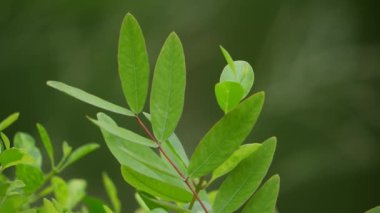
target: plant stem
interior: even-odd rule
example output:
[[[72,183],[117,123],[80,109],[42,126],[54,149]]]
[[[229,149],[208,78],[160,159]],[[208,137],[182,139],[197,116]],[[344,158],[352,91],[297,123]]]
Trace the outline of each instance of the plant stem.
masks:
[[[151,139],[153,141],[156,143],[160,152],[165,158],[172,166],[183,180],[190,190],[195,198],[196,198],[206,213],[208,213],[208,211],[205,205],[201,199],[200,198],[198,194],[195,190],[191,185],[188,178],[181,172],[175,164],[169,157],[166,152],[162,149],[161,145],[158,141],[149,130],[142,121],[136,114],[135,117],[140,126],[143,128],[146,133]]]
[[[204,182],[204,177],[202,176],[199,180],[198,184],[195,186],[196,193],[200,193],[199,192],[202,188],[203,180]],[[196,198],[194,195],[193,198],[190,204],[188,209],[190,210],[192,209],[194,204],[196,200]]]

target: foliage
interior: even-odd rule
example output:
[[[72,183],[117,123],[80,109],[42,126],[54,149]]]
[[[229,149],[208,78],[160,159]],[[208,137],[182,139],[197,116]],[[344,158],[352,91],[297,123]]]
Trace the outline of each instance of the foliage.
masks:
[[[224,115],[203,137],[190,159],[186,154],[184,147],[174,132],[182,114],[184,103],[186,76],[185,58],[182,44],[176,33],[170,33],[163,45],[155,65],[150,96],[150,114],[143,111],[148,91],[150,66],[143,33],[137,21],[131,14],[127,14],[121,26],[118,56],[119,74],[124,95],[131,110],[111,103],[74,87],[55,81],[48,81],[48,85],[80,100],[105,110],[130,117],[134,117],[146,134],[146,138],[120,126],[108,115],[103,112],[97,114],[96,118],[89,118],[101,131],[109,149],[119,163],[124,180],[136,189],[136,199],[140,206],[139,212],[233,212],[241,208],[246,212],[274,212],[279,189],[279,176],[275,175],[260,187],[269,169],[276,147],[276,138],[272,137],[260,144],[256,143],[242,145],[254,126],[260,114],[265,98],[264,91],[248,96],[254,83],[253,67],[246,61],[234,61],[228,52],[221,46],[221,49],[227,63],[221,74],[220,80],[215,86],[216,99]],[[227,175],[218,190],[209,192],[209,187],[217,178]],[[118,199],[111,199],[115,210],[120,209]],[[109,194],[113,197],[113,187],[107,183],[110,189]],[[152,131],[146,126],[145,122],[150,122]],[[212,178],[207,180],[208,174],[212,174]],[[159,155],[154,151],[158,149]]]
[[[12,142],[3,131],[18,119],[19,113],[15,113],[0,122],[0,135],[1,133],[0,146],[0,212],[26,212],[30,213],[37,212],[45,213],[82,212],[84,213],[94,209],[99,202],[101,205],[99,209],[104,212],[106,207],[105,202],[98,200],[94,201],[94,199],[85,194],[87,185],[86,180],[78,179],[65,180],[59,176],[62,171],[69,166],[90,153],[99,148],[99,144],[93,143],[87,144],[73,150],[67,142],[63,142],[61,159],[56,163],[56,155],[53,144],[47,131],[41,124],[37,124],[37,129],[46,152],[49,159],[50,168],[48,172],[44,172],[43,167],[48,166],[43,164],[42,154],[33,137],[27,133],[21,132],[16,133]],[[105,186],[113,205],[115,213],[120,211],[120,204],[117,203],[117,192],[112,182],[105,173],[104,178]]]

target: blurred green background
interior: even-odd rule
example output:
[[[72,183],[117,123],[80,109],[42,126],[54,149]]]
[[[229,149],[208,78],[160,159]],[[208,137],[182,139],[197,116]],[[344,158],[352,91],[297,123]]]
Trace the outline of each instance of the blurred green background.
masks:
[[[296,0],[269,1],[257,0],[211,0],[195,1],[171,0],[107,1],[93,0],[42,1],[0,0],[0,119],[15,111],[21,112],[21,120],[7,132],[19,130],[31,132],[36,136],[35,122],[41,122],[46,126],[54,140],[58,151],[64,138],[75,147],[88,142],[99,142],[103,147],[64,173],[67,178],[89,178],[88,192],[105,198],[101,182],[101,171],[107,171],[117,184],[122,198],[125,212],[131,212],[136,206],[131,188],[122,180],[117,163],[109,153],[97,128],[85,119],[85,115],[94,115],[97,110],[49,88],[44,84],[48,80],[58,80],[84,89],[116,103],[125,105],[118,76],[116,56],[119,28],[125,12],[132,12],[139,21],[145,34],[152,68],[162,44],[169,32],[175,30],[182,39],[187,59],[187,88],[184,114],[177,129],[178,134],[187,148],[190,155],[202,136],[222,114],[217,105],[213,90],[225,62],[218,48],[219,43],[226,47],[235,59],[242,59],[254,64],[256,80],[253,91],[266,90],[266,103],[261,117],[248,141],[261,141],[272,135],[278,136],[279,143],[271,173],[279,173],[282,179],[282,186],[278,204],[280,212],[304,213],[323,212],[361,212],[380,203],[380,22],[380,7],[378,1],[348,0],[344,1]],[[136,129],[135,121],[114,115],[125,126]]]

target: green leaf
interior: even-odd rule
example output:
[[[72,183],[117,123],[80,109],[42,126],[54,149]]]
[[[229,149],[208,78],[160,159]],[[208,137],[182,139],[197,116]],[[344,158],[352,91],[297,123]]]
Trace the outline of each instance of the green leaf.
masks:
[[[106,213],[114,213],[107,205],[103,205],[103,208]]]
[[[52,167],[54,167],[54,149],[53,151],[52,143],[47,131],[46,130],[41,124],[37,123],[37,128],[44,146],[47,152],[51,162]]]
[[[40,168],[34,167],[35,166],[25,165],[21,164],[16,166],[16,175],[17,179],[22,180],[25,185],[24,189],[26,193],[31,193],[38,189],[44,182],[44,175]]]
[[[134,113],[129,110],[109,102],[96,96],[95,96],[84,91],[60,82],[54,81],[49,81],[48,80],[47,85],[60,91],[81,101],[97,107],[111,112],[128,116],[134,116]]]
[[[6,134],[5,134],[2,132],[0,132],[1,138],[5,146],[5,149],[9,149],[10,147],[10,141]]]
[[[165,142],[169,136],[173,133],[179,121],[183,110],[185,90],[186,78],[185,58],[181,42],[177,35],[174,32],[169,35],[162,48],[156,63],[152,85],[151,97],[150,102],[151,121],[154,134],[160,142]]]
[[[81,179],[73,179],[68,182],[68,189],[69,195],[65,207],[69,209],[73,209],[85,196],[86,194],[85,190],[87,185],[86,181]]]
[[[134,143],[119,137],[113,135],[103,130],[102,133],[107,145],[111,152],[120,164],[127,166],[139,172],[155,178],[157,177],[157,172],[161,177],[165,174],[174,177],[178,176],[172,168],[167,166],[164,162],[153,150],[146,146]],[[98,113],[98,120],[113,126],[117,125],[110,117],[103,113]]]
[[[55,207],[55,206],[52,202],[45,198],[43,200],[43,205],[39,210],[38,212],[41,213],[59,213],[59,212]]]
[[[238,209],[239,209],[241,205],[247,201],[254,191],[256,191],[266,174],[269,168],[275,151],[276,145],[276,138],[272,137],[265,141],[260,148],[249,157],[242,161],[240,163],[228,176],[225,180],[220,187],[213,206],[213,210],[216,212],[233,212]]]
[[[174,185],[170,183],[164,182],[158,179],[152,178],[140,173],[133,170],[125,166],[122,166],[121,169],[123,177],[128,183],[137,189],[145,192],[157,197],[171,201],[186,202],[190,202],[192,198],[192,194],[183,187],[179,187]]]
[[[62,148],[63,158],[67,158],[71,153],[72,152],[72,148],[65,140],[62,145]]]
[[[238,83],[234,82],[229,82],[225,81],[227,82],[222,82],[215,85],[215,92],[217,100],[218,103],[221,109],[226,113],[227,113],[232,109],[238,105],[240,101],[243,97],[243,93],[244,93],[242,86]]]
[[[58,202],[63,206],[69,210],[73,208],[84,198],[85,194],[86,185],[87,185],[85,181],[80,179],[72,179],[67,183],[61,178],[56,176],[52,178],[52,184],[54,188],[54,194]]]
[[[205,175],[219,166],[235,151],[250,133],[261,111],[264,101],[264,92],[259,92],[245,100],[216,123],[206,134],[196,148],[190,162],[188,170],[191,178],[200,177]]]
[[[19,113],[13,113],[2,121],[0,123],[0,132],[4,130],[15,122],[19,117]]]
[[[30,135],[26,133],[19,132],[15,134],[14,141],[14,147],[23,150],[27,153],[32,157],[34,158],[35,162],[35,166],[40,168],[42,164],[42,156],[40,150],[35,146],[35,142],[34,138]]]
[[[106,213],[103,207],[105,204],[106,206],[105,202],[95,197],[90,196],[86,196],[85,198],[84,196],[83,202],[86,206],[88,210],[88,212],[105,213]]]
[[[153,213],[167,213],[169,212],[161,208],[157,208],[155,209],[154,209],[150,212]]]
[[[236,68],[234,62],[232,58],[226,49],[224,48],[220,45],[220,50],[221,48],[222,53],[226,60],[228,64],[234,75],[236,75]]]
[[[156,199],[152,196],[146,193],[142,192],[137,192],[135,195],[136,199],[139,202],[140,206],[147,210],[155,209],[157,208],[161,208],[167,210],[171,210],[175,212],[184,213],[190,213],[191,211],[189,210],[173,204],[173,203],[161,200],[158,200]]]
[[[80,147],[73,151],[71,155],[69,156],[67,160],[64,164],[60,170],[62,170],[68,166],[82,158],[92,152],[99,148],[99,145],[95,143],[91,143],[84,145]]]
[[[22,209],[21,208],[27,201],[27,197],[23,195],[12,195],[3,199],[1,204],[0,207],[0,212],[9,213],[20,212],[18,211]]]
[[[119,73],[124,94],[129,105],[133,112],[140,113],[144,106],[148,90],[149,76],[149,65],[148,56],[145,44],[143,33],[137,21],[129,12],[125,17],[122,24],[120,33],[119,42],[118,57]]]
[[[254,81],[254,74],[253,69],[249,63],[244,61],[236,61],[234,62],[236,69],[236,73],[235,75],[232,69],[231,69],[229,65],[226,65],[223,70],[220,78],[220,82],[223,82],[230,81],[239,83],[242,87],[244,91],[244,93],[243,98],[247,96],[251,89],[253,85]]]
[[[51,183],[54,189],[54,195],[58,202],[64,206],[66,206],[67,201],[69,196],[69,191],[67,183],[61,178],[57,176],[55,176],[51,178]]]
[[[0,153],[0,158],[1,170],[4,170],[12,166],[13,166],[20,164],[36,165],[35,159],[26,153],[24,152],[26,151],[15,148],[10,148]]]
[[[111,134],[129,141],[134,143],[151,147],[157,147],[156,143],[149,139],[139,135],[127,129],[125,129],[116,125],[117,124],[113,125],[108,123],[100,120],[96,120],[91,118],[88,118],[90,121],[102,129],[106,131]]]
[[[245,206],[242,212],[243,213],[271,213],[275,212],[276,203],[279,191],[280,185],[280,179],[278,175],[274,175],[258,190],[248,202]]]
[[[189,162],[189,160],[184,148],[181,142],[175,133],[173,133],[168,139],[165,143],[161,143],[161,147],[177,166],[184,174],[187,174],[187,169]],[[151,118],[150,114],[143,112],[144,116],[149,120],[150,123]],[[166,160],[164,161],[168,163]],[[161,157],[164,158],[164,156]]]
[[[173,133],[168,139],[166,142],[161,144],[161,148],[164,150],[167,155],[173,162],[184,175],[187,175],[187,169],[189,162],[188,158],[182,145],[177,136]],[[161,153],[161,156],[165,163],[169,166],[170,166],[170,164]]]
[[[109,198],[110,198],[112,205],[116,213],[119,213],[121,209],[121,205],[117,192],[117,190],[113,182],[106,173],[103,173],[103,183]]]
[[[216,179],[226,174],[231,171],[243,160],[248,157],[258,149],[261,145],[262,144],[254,143],[252,144],[247,144],[240,146],[240,148],[233,153],[226,161],[213,171],[212,177],[210,181],[211,182],[212,182]]]
[[[378,207],[375,207],[365,212],[366,213],[380,213],[380,206],[376,206]]]

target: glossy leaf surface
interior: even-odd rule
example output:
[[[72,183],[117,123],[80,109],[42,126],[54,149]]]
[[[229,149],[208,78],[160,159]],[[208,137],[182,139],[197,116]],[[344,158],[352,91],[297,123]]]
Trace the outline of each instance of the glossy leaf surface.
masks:
[[[168,37],[163,46],[159,55],[156,63],[152,85],[150,104],[151,121],[154,134],[159,141],[165,142],[174,131],[182,114],[184,101],[186,78],[185,58],[181,41],[175,33],[171,33]]]

